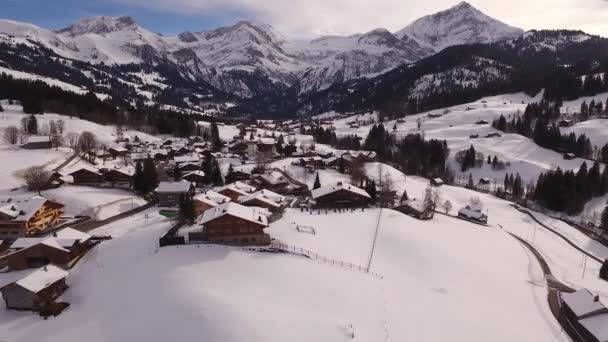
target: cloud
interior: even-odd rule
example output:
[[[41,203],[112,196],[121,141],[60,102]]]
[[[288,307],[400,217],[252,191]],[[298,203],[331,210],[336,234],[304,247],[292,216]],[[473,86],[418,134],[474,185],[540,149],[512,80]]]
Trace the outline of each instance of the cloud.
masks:
[[[187,16],[206,15],[227,15],[264,22],[274,26],[283,33],[292,37],[307,37],[331,34],[349,34],[368,31],[380,27],[395,31],[406,26],[418,17],[445,9],[457,4],[461,0],[431,0],[427,1],[411,0],[112,0],[153,10],[169,11]],[[486,14],[514,26],[526,29],[558,28],[581,29],[608,36],[608,0],[512,0],[507,2],[491,0],[471,0],[470,3]]]

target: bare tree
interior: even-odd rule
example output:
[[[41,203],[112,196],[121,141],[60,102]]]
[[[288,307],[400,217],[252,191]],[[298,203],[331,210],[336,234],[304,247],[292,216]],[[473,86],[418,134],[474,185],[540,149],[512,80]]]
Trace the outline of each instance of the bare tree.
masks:
[[[5,129],[4,136],[4,140],[8,143],[14,145],[15,143],[16,145],[19,140],[19,129],[15,126],[10,126]]]
[[[351,183],[356,186],[360,186],[363,181],[366,177],[367,176],[364,168],[363,167],[362,163],[357,160],[358,159],[353,159],[351,169]]]
[[[35,166],[29,168],[25,171],[24,178],[28,187],[29,191],[37,191],[39,195],[42,190],[43,190],[47,184],[50,177],[50,172],[44,170],[44,168],[40,166]]]
[[[60,119],[56,121],[57,129],[59,134],[63,135],[65,128],[65,121],[61,119]]]
[[[27,132],[28,130],[28,124],[29,120],[28,117],[25,116],[21,118],[20,122],[21,126],[21,130]]]
[[[66,136],[67,143],[69,147],[73,149],[75,152],[78,148],[79,136],[80,135],[74,132],[69,132]]]
[[[58,131],[50,136],[52,147],[56,148],[56,150],[62,145],[64,140],[62,135],[58,133]]]
[[[92,151],[96,149],[97,145],[97,140],[96,135],[88,131],[86,131],[81,134],[79,138],[78,143],[79,150],[83,153],[88,154]]]
[[[442,206],[445,211],[446,214],[448,214],[448,212],[452,210],[453,206],[451,202],[448,200],[446,200],[443,204]]]

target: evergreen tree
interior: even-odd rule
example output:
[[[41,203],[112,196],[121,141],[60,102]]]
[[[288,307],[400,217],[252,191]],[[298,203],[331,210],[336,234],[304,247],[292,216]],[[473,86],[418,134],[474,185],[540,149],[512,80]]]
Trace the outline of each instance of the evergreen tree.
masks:
[[[143,162],[143,180],[144,184],[142,193],[147,193],[155,190],[158,186],[159,180],[154,161],[149,157]]]
[[[487,164],[490,165],[491,165],[492,161],[491,157],[492,156],[488,155],[487,160]]]
[[[600,269],[600,275],[599,275],[601,279],[608,281],[608,259],[606,259],[602,265]]]
[[[178,165],[175,165],[174,169],[173,170],[173,174],[175,181],[179,180],[182,176],[181,171]]]
[[[219,130],[217,125],[215,122],[211,122],[210,135],[210,140],[212,147],[213,151],[217,152],[220,151],[223,146],[222,141],[220,137]]]
[[[143,172],[143,167],[141,163],[142,162],[137,161],[135,167],[135,169],[133,177],[133,187],[136,191],[141,193],[145,193],[145,188],[144,184],[145,182]]]
[[[320,188],[321,186],[319,175],[319,173],[317,172],[313,187],[313,190],[316,189]]]
[[[181,194],[179,201],[179,217],[184,223],[192,224],[196,218],[194,202],[190,194]]]
[[[0,112],[4,112],[4,110],[1,104],[0,105]]]
[[[401,202],[405,202],[405,201],[409,200],[409,198],[406,190],[405,189],[401,197]]]
[[[31,114],[28,119],[27,124],[27,132],[30,134],[34,135],[38,134],[38,125],[36,117],[34,114]]]
[[[472,176],[472,175],[470,172],[468,182],[466,187],[469,189],[474,189],[475,187],[474,182]]]
[[[604,209],[601,215],[600,229],[605,233],[608,232],[608,204]]]

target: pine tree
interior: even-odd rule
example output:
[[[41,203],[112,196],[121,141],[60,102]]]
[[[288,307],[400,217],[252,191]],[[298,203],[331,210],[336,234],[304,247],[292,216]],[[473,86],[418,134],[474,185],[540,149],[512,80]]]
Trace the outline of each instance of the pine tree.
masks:
[[[487,160],[487,164],[490,165],[491,165],[492,161],[491,157],[492,156],[488,155]]]
[[[599,275],[601,279],[608,281],[608,259],[606,259],[602,265],[600,269],[600,275]]]
[[[210,135],[211,143],[213,151],[217,152],[221,150],[223,145],[220,136],[218,127],[216,123],[212,121],[210,131]]]
[[[316,189],[320,188],[321,186],[319,175],[319,173],[317,172],[313,187],[313,190]]]
[[[4,110],[1,104],[0,105],[0,112],[4,112]]]
[[[143,181],[144,183],[142,191],[143,193],[147,193],[155,190],[159,183],[158,175],[156,169],[155,163],[151,158],[147,158],[143,164]]]
[[[473,189],[475,188],[474,183],[472,176],[472,175],[470,172],[468,181],[467,186],[468,189]]]
[[[179,218],[186,223],[192,224],[196,217],[194,204],[192,198],[190,194],[181,194],[179,201]]]
[[[600,228],[604,233],[608,231],[608,204],[604,209],[601,215],[601,219]]]
[[[27,122],[27,129],[28,133],[34,135],[38,134],[38,125],[36,117],[34,114],[31,114]]]
[[[136,161],[135,169],[133,177],[133,186],[134,190],[139,191],[137,192],[143,193],[145,192],[144,185],[145,179],[144,181],[143,168],[142,163],[138,161],[137,163]]]
[[[405,189],[401,197],[401,202],[405,202],[405,201],[409,200],[409,198],[406,190]]]

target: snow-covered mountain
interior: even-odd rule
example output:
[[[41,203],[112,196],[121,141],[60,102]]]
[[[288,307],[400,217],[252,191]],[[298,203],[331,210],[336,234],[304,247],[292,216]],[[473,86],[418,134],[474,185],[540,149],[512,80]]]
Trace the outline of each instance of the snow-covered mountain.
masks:
[[[461,44],[488,43],[510,39],[520,36],[523,32],[521,29],[512,27],[486,15],[466,2],[462,2],[451,8],[432,15],[425,16],[415,21],[403,29],[394,34],[400,39],[407,38],[418,42],[421,46],[432,49],[437,52],[447,47]]]
[[[233,25],[203,32],[184,32],[175,37],[166,37],[143,28],[128,16],[116,17],[102,16],[83,19],[63,29],[53,32],[33,25],[5,20],[0,20],[0,33],[38,42],[63,57],[91,63],[117,64],[142,63],[155,65],[169,61],[182,67],[187,76],[195,80],[202,80],[225,92],[244,98],[249,98],[294,87],[297,94],[302,95],[325,89],[333,84],[378,75],[402,64],[414,62],[430,55],[447,46],[454,44],[488,42],[514,37],[522,32],[488,17],[468,4],[462,3],[452,8],[420,19],[395,34],[380,28],[366,33],[347,36],[329,36],[303,42],[290,41],[269,25],[245,21],[241,21]]]

